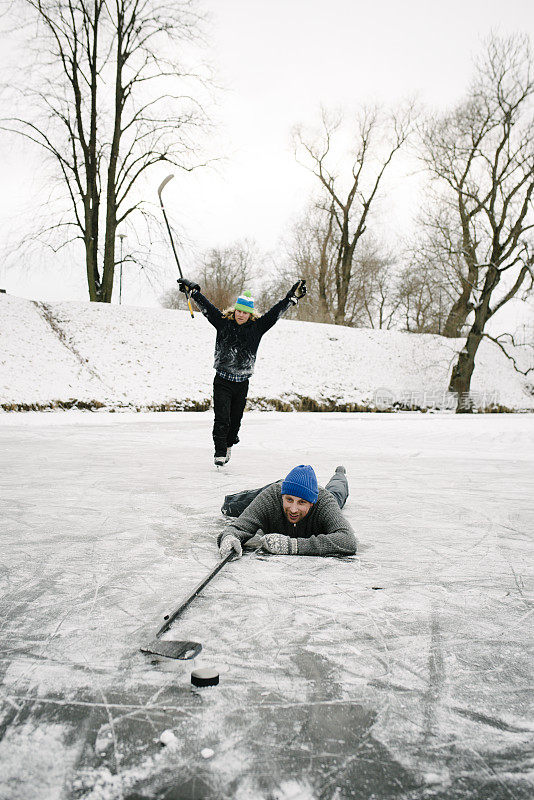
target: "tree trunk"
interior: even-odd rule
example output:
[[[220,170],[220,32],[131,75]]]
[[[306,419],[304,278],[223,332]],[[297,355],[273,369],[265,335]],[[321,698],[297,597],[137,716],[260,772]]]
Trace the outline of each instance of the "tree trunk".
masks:
[[[470,288],[463,290],[461,295],[454,303],[451,308],[441,334],[447,338],[459,338],[462,334],[462,329],[466,322],[468,315],[472,311],[473,306],[469,299],[470,297]]]
[[[323,266],[321,263],[318,283],[319,317],[322,322],[330,322],[330,317],[327,295],[326,278],[326,274],[323,270]]]
[[[96,255],[95,251],[94,238],[92,234],[92,225],[90,215],[86,215],[86,232],[84,244],[85,246],[86,264],[87,278],[90,302],[97,302],[99,298],[98,286],[98,274],[96,266]]]
[[[346,308],[348,296],[349,285],[351,276],[354,248],[347,243],[344,245],[340,265],[339,273],[336,278],[337,300],[337,304],[335,316],[335,324],[344,326],[345,322]]]
[[[329,263],[328,249],[332,238],[333,218],[333,213],[329,214],[327,233],[322,238],[319,261],[318,287],[319,313],[321,322],[331,322],[330,305],[330,299],[328,295],[327,279]]]
[[[112,299],[114,278],[115,256],[115,244],[116,224],[113,214],[107,217],[106,225],[105,248],[103,270],[103,277],[101,302],[111,303]]]
[[[472,291],[476,285],[478,277],[478,267],[476,257],[476,251],[470,239],[468,224],[466,222],[463,226],[464,230],[463,238],[464,248],[464,256],[468,269],[467,280],[464,276],[461,281],[462,290],[460,295],[454,303],[450,311],[443,330],[442,335],[448,338],[459,338],[462,334],[462,329],[466,322],[468,315],[473,309],[473,305],[470,299]],[[462,208],[459,213],[464,219],[465,213]]]
[[[86,192],[84,200],[85,222],[85,241],[87,276],[90,300],[95,303],[101,300],[101,283],[98,268],[99,221],[100,201],[98,177],[97,132],[98,39],[101,4],[95,2],[92,24],[92,40],[87,42],[87,46],[90,64],[90,115],[89,138],[87,145],[84,145],[83,126],[81,120],[81,90],[79,89],[77,76],[75,82],[75,91],[79,117],[79,131],[84,153],[86,177]]]
[[[474,322],[468,334],[465,346],[459,354],[457,362],[453,368],[449,387],[449,391],[457,393],[457,404],[456,413],[473,413],[473,402],[470,396],[470,386],[475,364],[475,357],[483,335],[485,325],[490,316],[489,304],[492,293],[500,279],[500,271],[491,265],[487,271],[480,303],[476,308]]]
[[[102,288],[102,302],[111,303],[113,291],[115,260],[115,253],[117,222],[117,168],[119,153],[121,133],[121,126],[124,91],[122,83],[122,70],[124,61],[123,48],[123,30],[124,18],[121,12],[117,20],[117,30],[115,92],[114,127],[113,135],[110,152],[107,179],[106,202],[106,223]]]
[[[472,327],[468,335],[465,347],[460,353],[457,362],[453,368],[449,387],[449,391],[457,394],[457,402],[456,413],[472,413],[473,409],[473,403],[470,397],[470,385],[475,365],[475,356],[482,337],[482,333],[475,333]]]

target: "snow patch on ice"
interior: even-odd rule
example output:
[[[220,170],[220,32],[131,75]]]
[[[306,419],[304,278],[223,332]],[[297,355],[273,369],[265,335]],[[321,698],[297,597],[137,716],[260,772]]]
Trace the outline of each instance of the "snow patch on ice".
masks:
[[[316,796],[309,784],[304,784],[294,780],[282,781],[279,788],[273,791],[273,796],[274,800],[316,800]]]
[[[32,797],[42,800],[56,800],[61,795],[76,753],[76,747],[67,745],[67,727],[56,724],[47,724],[41,723],[38,728],[28,723],[9,728],[0,743],[0,800],[27,800]]]

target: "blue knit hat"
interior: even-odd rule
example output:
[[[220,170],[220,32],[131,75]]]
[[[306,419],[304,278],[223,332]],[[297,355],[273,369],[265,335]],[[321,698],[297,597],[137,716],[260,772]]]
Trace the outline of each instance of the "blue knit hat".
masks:
[[[293,468],[286,477],[282,484],[281,491],[281,495],[289,495],[301,498],[314,504],[318,498],[318,485],[316,476],[313,468],[309,465],[300,465]]]
[[[239,310],[250,313],[253,313],[254,309],[254,300],[251,295],[250,291],[246,291],[238,297],[234,306],[234,310]]]

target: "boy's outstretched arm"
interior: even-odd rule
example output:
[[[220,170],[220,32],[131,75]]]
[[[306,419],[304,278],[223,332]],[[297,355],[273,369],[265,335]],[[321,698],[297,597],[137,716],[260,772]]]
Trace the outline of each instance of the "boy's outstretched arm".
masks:
[[[214,327],[218,328],[221,321],[223,319],[221,311],[217,308],[205,297],[201,293],[199,284],[185,278],[182,278],[177,280],[180,291],[186,293],[187,290],[195,303],[200,309],[202,313]]]
[[[287,293],[285,297],[277,303],[268,311],[258,319],[257,324],[259,324],[263,334],[275,324],[283,313],[289,309],[292,305],[296,305],[299,299],[301,299],[307,292],[305,279],[301,279],[295,283]]]

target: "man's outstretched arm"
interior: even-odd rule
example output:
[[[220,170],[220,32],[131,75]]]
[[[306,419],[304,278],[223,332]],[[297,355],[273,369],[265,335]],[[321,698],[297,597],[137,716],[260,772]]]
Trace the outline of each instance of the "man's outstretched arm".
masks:
[[[237,518],[218,536],[217,541],[221,558],[228,554],[230,546],[240,556],[240,546],[251,538],[261,529],[266,529],[269,509],[276,500],[278,488],[274,483],[263,490]],[[226,541],[229,537],[233,537],[230,542]]]
[[[346,518],[342,515],[336,500],[332,497],[322,499],[320,510],[316,520],[317,530],[322,532],[308,537],[291,538],[285,535],[276,533],[268,534],[262,537],[263,548],[269,552],[281,555],[334,556],[343,556],[354,555],[357,551],[357,541],[355,533]]]

